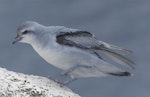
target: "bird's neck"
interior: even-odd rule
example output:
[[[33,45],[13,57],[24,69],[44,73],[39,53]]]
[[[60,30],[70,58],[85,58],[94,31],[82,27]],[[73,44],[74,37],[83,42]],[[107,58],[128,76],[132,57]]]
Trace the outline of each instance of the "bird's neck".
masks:
[[[47,35],[47,36],[42,37],[38,37],[38,39],[37,39],[31,43],[31,45],[35,50],[37,53],[49,50],[51,51],[51,50],[55,49],[56,46],[57,48],[57,44],[54,38],[56,37],[52,37]]]

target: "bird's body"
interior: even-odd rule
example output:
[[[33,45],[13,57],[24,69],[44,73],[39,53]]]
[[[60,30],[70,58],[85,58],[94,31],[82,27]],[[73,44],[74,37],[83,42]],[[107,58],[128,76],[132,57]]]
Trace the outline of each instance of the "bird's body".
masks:
[[[30,42],[32,47],[33,47],[36,52],[45,60],[49,63],[53,65],[58,68],[63,69],[61,70],[66,70],[72,66],[76,64],[91,66],[93,66],[93,68],[82,68],[74,70],[75,71],[70,74],[75,75],[75,77],[81,78],[82,77],[95,77],[102,76],[106,75],[101,72],[102,74],[97,73],[100,71],[96,70],[96,65],[99,66],[100,66],[102,60],[101,60],[96,56],[88,52],[81,49],[79,49],[75,47],[65,46],[60,45],[62,44],[57,43],[55,37],[56,39],[57,30],[54,34],[54,30],[51,31],[53,32],[45,32],[45,33],[49,34],[44,36],[46,37],[41,38],[41,40],[34,42],[34,44],[31,43],[33,42]],[[42,45],[45,43],[42,43],[38,42],[48,38],[49,39],[47,45]],[[77,31],[74,29],[67,29],[68,32]],[[65,28],[60,26],[59,28],[63,28]],[[51,28],[52,27],[48,27],[47,29]],[[58,27],[57,25],[56,29]],[[62,29],[60,30],[63,31]],[[53,26],[52,28],[54,28]],[[50,31],[49,29],[48,31]],[[84,73],[86,74],[83,74]]]
[[[86,31],[68,28],[61,26],[44,26],[35,22],[34,22],[29,21],[24,23],[18,28],[17,35],[19,38],[14,42],[18,41],[30,44],[41,57],[49,63],[60,69],[64,70],[63,74],[67,74],[73,76],[74,78],[93,77],[100,77],[109,75],[120,76],[126,76],[130,75],[130,73],[119,68],[103,60],[100,55],[99,52],[100,51],[107,55],[116,61],[116,62],[126,64],[133,68],[132,63],[133,65],[133,62],[127,58],[115,52],[116,49],[116,51],[129,52],[128,50],[97,40],[94,35]]]
[[[98,75],[97,71],[98,72],[95,67],[97,66],[95,65],[100,66],[99,64],[100,64],[102,60],[101,60],[96,56],[92,55],[89,53],[85,52],[85,51],[74,48],[70,49],[70,47],[67,47],[61,46],[58,44],[56,44],[59,49],[49,47],[51,48],[47,50],[46,50],[43,48],[41,48],[34,46],[33,47],[37,53],[49,63],[60,69],[65,70],[69,69],[70,67],[76,64],[91,66],[93,66],[93,68],[80,68],[80,70],[77,69],[73,72],[70,74],[76,75],[74,76],[79,78],[83,77],[96,77],[101,76],[100,72]],[[82,74],[85,73],[87,74]]]

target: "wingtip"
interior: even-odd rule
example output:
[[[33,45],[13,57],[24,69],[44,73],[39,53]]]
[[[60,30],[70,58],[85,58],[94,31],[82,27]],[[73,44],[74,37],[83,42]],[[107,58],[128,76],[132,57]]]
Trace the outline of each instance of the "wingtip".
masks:
[[[122,77],[120,76],[133,76],[133,74],[127,71],[123,72],[113,73],[107,73],[114,76]]]
[[[133,51],[125,48],[120,47],[115,45],[109,44],[110,48],[115,50],[122,51],[128,53],[133,53]]]

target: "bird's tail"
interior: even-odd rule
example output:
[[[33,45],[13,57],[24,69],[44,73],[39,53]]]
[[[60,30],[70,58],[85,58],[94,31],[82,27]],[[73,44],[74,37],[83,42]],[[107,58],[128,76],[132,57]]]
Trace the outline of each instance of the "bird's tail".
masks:
[[[103,53],[111,58],[116,62],[118,63],[127,65],[133,69],[134,69],[134,62],[126,57],[120,54],[107,49],[104,49],[100,51],[104,52]]]
[[[135,63],[133,61],[126,57],[120,54],[115,52],[115,51],[119,51],[127,53],[125,52],[129,53],[133,52],[132,51],[122,48],[121,47],[106,43],[101,41],[102,44],[103,42],[103,47],[102,45],[100,51],[112,59],[116,62],[120,64],[127,65],[133,69],[134,69],[134,65]]]
[[[103,73],[107,75],[118,76],[118,77],[125,76],[129,76],[134,75],[128,71],[123,70],[113,65],[102,60],[101,60],[98,65],[95,65],[96,69],[101,73]]]

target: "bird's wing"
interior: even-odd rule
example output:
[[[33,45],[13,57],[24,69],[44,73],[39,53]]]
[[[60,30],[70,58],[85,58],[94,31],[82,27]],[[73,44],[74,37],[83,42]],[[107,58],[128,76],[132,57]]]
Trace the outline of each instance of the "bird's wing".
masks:
[[[115,51],[130,52],[128,53],[132,52],[126,49],[122,48],[121,47],[106,43],[102,41],[97,40],[94,35],[89,32],[85,31],[76,31],[74,32],[60,32],[60,33],[56,35],[56,39],[57,43],[61,44],[62,45],[77,47],[77,48],[84,49],[92,51],[96,51],[100,50],[101,51],[105,54],[110,57],[115,61],[119,63],[124,63],[128,65],[133,68],[133,64],[134,64],[131,60],[125,57],[120,54],[115,52]]]
[[[92,34],[86,31],[77,31],[75,32],[61,32],[61,34],[57,35],[57,37],[56,38],[58,43],[64,45],[71,46],[75,46],[82,49],[90,49],[95,46],[98,46],[99,45]]]

